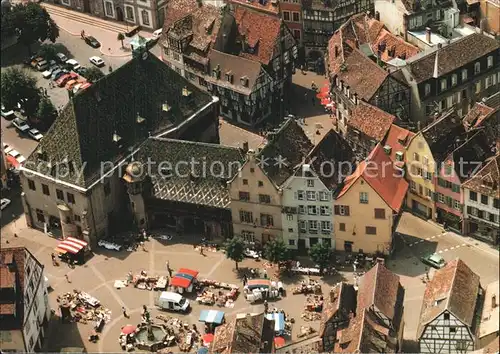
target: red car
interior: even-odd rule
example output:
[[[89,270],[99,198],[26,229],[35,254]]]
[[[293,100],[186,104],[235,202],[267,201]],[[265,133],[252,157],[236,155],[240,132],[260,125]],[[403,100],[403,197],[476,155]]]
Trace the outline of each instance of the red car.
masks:
[[[65,85],[67,81],[69,81],[71,77],[70,74],[64,74],[58,79],[57,79],[56,83],[58,87],[63,87]]]

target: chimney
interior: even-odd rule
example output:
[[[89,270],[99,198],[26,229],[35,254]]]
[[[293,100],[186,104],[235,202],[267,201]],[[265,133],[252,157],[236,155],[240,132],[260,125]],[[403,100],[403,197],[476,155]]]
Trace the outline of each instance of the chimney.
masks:
[[[243,147],[242,148],[244,153],[247,153],[249,149],[249,143],[245,141],[243,144]]]
[[[338,45],[335,45],[335,49],[334,47],[335,51],[335,57],[338,57],[339,53],[339,49]]]
[[[408,16],[407,14],[403,14],[403,38],[405,42],[408,42]]]
[[[488,19],[484,18],[480,20],[479,26],[480,30],[480,34],[484,34],[483,33],[486,29],[487,24],[487,20]]]
[[[380,21],[380,12],[376,11],[375,14],[375,20]]]
[[[356,48],[360,49],[359,48],[359,40],[357,39],[355,39],[355,44]]]
[[[492,303],[491,307],[493,308],[491,309],[495,309],[498,306],[497,303],[496,295],[494,293],[491,298]]]
[[[245,34],[241,34],[241,48],[243,52],[246,52],[247,49],[246,36]]]
[[[425,32],[426,30],[426,40],[428,43],[432,43],[431,40],[431,29],[430,27],[426,27]]]
[[[255,151],[252,149],[248,149],[247,154],[249,160],[255,160]]]

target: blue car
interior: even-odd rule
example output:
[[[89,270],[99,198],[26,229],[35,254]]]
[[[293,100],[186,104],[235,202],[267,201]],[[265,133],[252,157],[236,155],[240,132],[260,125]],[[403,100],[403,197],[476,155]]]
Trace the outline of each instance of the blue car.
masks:
[[[52,78],[54,81],[58,81],[56,80],[58,79],[63,75],[67,73],[68,73],[68,71],[64,69],[59,69],[61,70],[57,70],[55,71],[57,72],[53,73]]]

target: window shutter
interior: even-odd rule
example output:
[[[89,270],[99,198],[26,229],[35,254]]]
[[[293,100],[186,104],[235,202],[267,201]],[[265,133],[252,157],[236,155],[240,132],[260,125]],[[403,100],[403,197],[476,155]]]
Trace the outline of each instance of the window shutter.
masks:
[[[350,210],[349,206],[345,206],[345,214],[346,216],[350,216]]]
[[[340,214],[340,210],[338,205],[335,205],[334,208],[334,213],[335,215],[339,215]]]
[[[468,214],[472,214],[472,207],[471,206],[467,206],[467,212]]]
[[[298,198],[298,193],[296,192],[294,192],[294,199],[297,200]]]

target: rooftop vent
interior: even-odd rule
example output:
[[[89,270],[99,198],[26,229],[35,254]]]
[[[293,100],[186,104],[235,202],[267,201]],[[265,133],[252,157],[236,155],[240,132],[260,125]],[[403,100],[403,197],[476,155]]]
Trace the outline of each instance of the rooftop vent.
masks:
[[[185,97],[190,97],[192,93],[187,87],[184,87],[182,90],[182,95]]]
[[[113,142],[118,143],[122,140],[121,136],[119,136],[116,132],[115,130],[115,133],[113,135]]]
[[[139,124],[141,124],[145,122],[146,120],[145,118],[141,117],[139,113],[137,113],[136,122]]]
[[[162,104],[162,109],[164,112],[168,112],[170,111],[172,107],[166,103]],[[184,96],[184,91],[183,94]]]
[[[233,75],[231,71],[228,71],[225,75],[226,81],[227,81],[232,84],[233,82]]]

